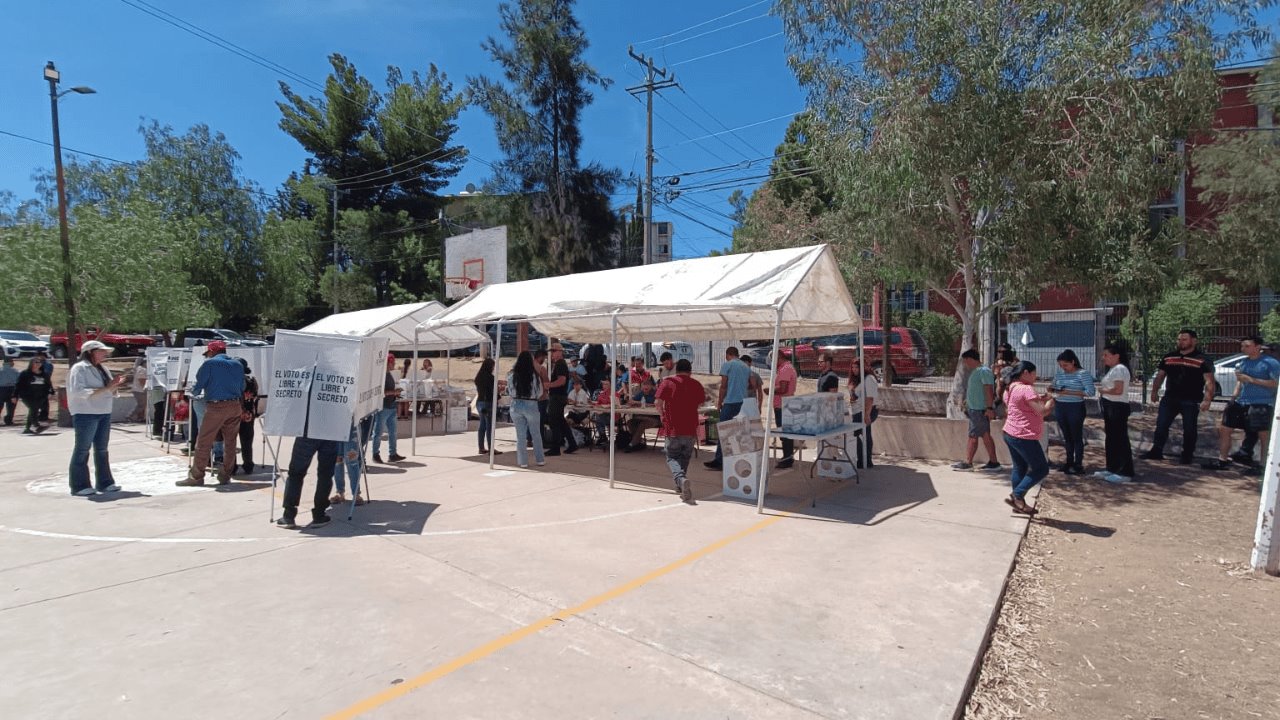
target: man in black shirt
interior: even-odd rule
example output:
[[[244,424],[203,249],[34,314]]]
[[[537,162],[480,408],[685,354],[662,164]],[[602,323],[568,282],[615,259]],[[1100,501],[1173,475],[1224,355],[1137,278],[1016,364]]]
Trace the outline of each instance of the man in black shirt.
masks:
[[[1177,349],[1165,355],[1160,362],[1151,390],[1151,403],[1159,403],[1156,426],[1151,448],[1142,458],[1150,460],[1163,459],[1163,451],[1173,420],[1178,415],[1182,416],[1183,438],[1180,460],[1181,464],[1190,464],[1193,460],[1198,434],[1197,422],[1200,411],[1207,411],[1214,396],[1214,368],[1212,362],[1197,347],[1197,335],[1194,330],[1184,329],[1177,335]],[[1159,392],[1168,378],[1168,390],[1162,399]]]
[[[552,432],[552,442],[546,454],[550,456],[560,455],[562,443],[567,440],[568,445],[563,452],[569,455],[577,450],[577,443],[566,421],[565,414],[568,392],[570,371],[563,355],[563,349],[560,343],[554,343],[550,350],[551,368],[547,385],[548,397],[547,418]]]
[[[825,353],[819,359],[818,363],[819,377],[817,382],[818,392],[839,392],[839,376],[833,371],[834,357],[829,353]]]

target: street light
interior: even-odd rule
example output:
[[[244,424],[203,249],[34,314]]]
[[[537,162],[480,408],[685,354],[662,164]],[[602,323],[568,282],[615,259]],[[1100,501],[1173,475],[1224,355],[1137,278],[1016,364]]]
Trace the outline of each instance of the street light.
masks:
[[[57,88],[61,75],[50,60],[44,68],[43,76],[49,82],[50,94],[57,196],[62,263],[64,308],[66,313],[67,330],[66,351],[69,359],[76,348],[76,311],[72,282],[71,259],[66,204],[65,182],[61,154],[58,109],[58,100],[67,93],[92,94],[97,91],[87,86],[76,86],[59,93]]]

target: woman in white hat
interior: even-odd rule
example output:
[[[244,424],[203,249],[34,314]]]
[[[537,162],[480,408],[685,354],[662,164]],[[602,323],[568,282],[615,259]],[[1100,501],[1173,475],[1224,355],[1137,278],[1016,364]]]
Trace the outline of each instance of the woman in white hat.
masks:
[[[93,339],[82,346],[80,360],[70,369],[67,382],[67,404],[71,413],[74,432],[74,447],[69,467],[70,487],[72,494],[80,496],[91,496],[99,492],[108,493],[120,491],[120,487],[115,484],[109,465],[108,446],[114,392],[128,380],[127,375],[113,376],[101,363],[111,353],[111,348]],[[88,460],[92,448],[96,479],[96,487],[90,483]]]

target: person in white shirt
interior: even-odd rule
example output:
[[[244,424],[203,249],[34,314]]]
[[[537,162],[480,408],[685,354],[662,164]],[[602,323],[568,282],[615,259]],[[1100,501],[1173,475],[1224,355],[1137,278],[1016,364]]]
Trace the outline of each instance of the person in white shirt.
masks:
[[[146,421],[147,399],[147,377],[148,371],[145,357],[139,357],[135,362],[132,378],[131,389],[136,405],[129,419],[131,422],[142,423]]]
[[[859,374],[862,370],[861,363],[856,359],[851,368],[848,381],[850,396],[851,420],[855,423],[866,423],[862,434],[866,436],[866,467],[873,467],[872,455],[873,451],[872,425],[878,416],[878,409],[876,403],[878,399],[879,385],[875,372],[880,366],[879,362],[866,366],[864,374],[859,381]],[[863,467],[863,454],[860,439],[856,466]]]
[[[74,431],[74,444],[69,469],[70,493],[80,496],[92,496],[99,492],[106,493],[117,492],[121,489],[114,481],[109,465],[108,448],[113,397],[116,390],[123,386],[129,376],[122,375],[113,377],[101,362],[111,353],[111,348],[95,340],[83,344],[79,361],[70,369],[67,382],[67,402]],[[88,463],[91,447],[93,454],[97,489],[90,483]]]
[[[1130,412],[1128,393],[1131,380],[1127,356],[1122,348],[1114,344],[1108,344],[1103,348],[1102,359],[1107,371],[1099,383],[1100,401],[1104,422],[1106,470],[1094,472],[1095,476],[1113,483],[1129,482],[1134,476],[1133,458],[1128,430],[1128,419]]]

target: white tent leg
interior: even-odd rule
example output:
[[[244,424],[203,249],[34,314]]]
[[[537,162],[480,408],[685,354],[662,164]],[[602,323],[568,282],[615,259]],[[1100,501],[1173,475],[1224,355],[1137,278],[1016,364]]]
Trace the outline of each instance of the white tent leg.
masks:
[[[274,503],[278,478],[280,473],[279,450],[283,436],[277,436],[277,442],[275,447],[271,454],[273,458],[273,466],[271,486],[272,487],[270,504],[269,505],[269,523],[274,521]],[[264,435],[264,444],[266,444],[266,437]],[[266,445],[270,450],[270,444]]]
[[[419,350],[419,338],[420,328],[415,326],[414,331],[413,370],[413,392],[409,394],[413,401],[411,427],[411,456],[417,457],[416,447],[417,431],[417,408],[419,401],[417,395],[419,387],[418,384],[418,369],[417,358]]]
[[[496,345],[492,353],[494,364],[493,380],[494,384],[491,408],[491,416],[489,444],[489,451],[490,455],[489,466],[492,471],[495,466],[496,431],[497,408],[499,400],[499,365],[501,354],[501,336],[502,323],[498,322],[496,326]],[[517,442],[523,442],[522,438],[517,438]]]
[[[870,441],[869,437],[870,419],[864,411],[863,418],[862,442],[858,444],[862,448],[859,453],[863,469],[869,468]],[[860,366],[858,370],[860,374],[859,387],[865,382],[866,371],[865,351],[861,317],[861,307],[857,305],[858,319],[858,356]],[[857,411],[851,407],[850,409],[851,415]],[[865,401],[861,405],[865,409]],[[882,326],[882,332],[887,332]],[[860,398],[863,393],[859,392]]]
[[[757,510],[758,515],[762,513],[766,494],[767,482],[770,466],[770,445],[772,434],[774,415],[772,408],[772,396],[770,398],[768,411],[761,414],[765,416],[764,433],[764,447],[762,452],[761,471],[757,489],[758,493]],[[771,378],[777,378],[777,366],[780,353],[780,328],[782,320],[782,309],[780,305],[776,312],[776,316],[773,340],[773,349],[771,361]]]
[[[615,310],[611,319],[611,330],[612,358],[608,370],[608,390],[610,394],[609,447],[609,480],[611,489],[615,487],[615,466],[617,429],[617,394],[614,390],[614,366],[618,358],[617,329],[617,311]]]

